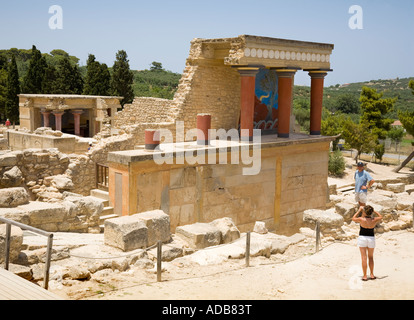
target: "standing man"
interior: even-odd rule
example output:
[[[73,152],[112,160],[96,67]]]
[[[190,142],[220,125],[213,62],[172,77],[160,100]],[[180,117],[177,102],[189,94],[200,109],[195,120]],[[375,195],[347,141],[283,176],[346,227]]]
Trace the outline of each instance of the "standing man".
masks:
[[[357,170],[354,177],[355,179],[355,199],[359,204],[360,207],[366,205],[367,201],[367,196],[368,190],[372,185],[375,182],[371,176],[368,172],[364,170],[364,165],[361,161],[357,165]]]

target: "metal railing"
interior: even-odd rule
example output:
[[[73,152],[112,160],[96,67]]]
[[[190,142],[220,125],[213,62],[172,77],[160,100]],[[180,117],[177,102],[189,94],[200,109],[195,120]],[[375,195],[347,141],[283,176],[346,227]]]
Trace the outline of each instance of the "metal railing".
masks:
[[[97,163],[96,166],[96,187],[103,190],[108,191],[109,187],[109,167],[102,164]]]
[[[45,265],[44,276],[44,288],[48,290],[49,274],[50,266],[52,249],[53,241],[53,233],[47,232],[30,226],[1,217],[0,218],[0,222],[6,223],[6,228],[5,251],[5,270],[9,270],[10,251],[11,237],[11,225],[16,226],[24,230],[27,230],[40,235],[44,236],[48,238],[47,243],[46,261]]]

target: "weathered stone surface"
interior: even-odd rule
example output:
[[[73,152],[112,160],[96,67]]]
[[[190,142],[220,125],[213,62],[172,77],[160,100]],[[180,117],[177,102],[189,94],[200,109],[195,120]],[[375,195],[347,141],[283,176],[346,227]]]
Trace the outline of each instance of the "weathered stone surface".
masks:
[[[220,231],[222,235],[221,243],[229,243],[234,241],[239,238],[240,238],[240,232],[231,218],[225,217],[223,218],[217,219],[211,222],[210,224],[218,228]]]
[[[305,225],[311,228],[315,228],[316,222],[320,222],[321,232],[325,229],[331,229],[340,228],[344,222],[344,218],[332,209],[326,210],[311,209],[305,211],[303,215],[303,220]]]
[[[344,219],[345,221],[349,222],[354,214],[356,213],[357,208],[356,204],[354,204],[347,202],[337,202],[335,206],[336,212],[341,215]]]
[[[12,188],[0,189],[0,206],[1,208],[10,207],[15,207],[20,205],[27,204],[29,201],[29,196],[27,192],[24,188],[20,187],[15,187],[17,188]]]
[[[253,232],[255,232],[261,234],[266,234],[268,231],[266,227],[264,222],[258,221],[257,220],[254,226]]]
[[[397,210],[413,210],[414,202],[414,194],[409,194],[406,192],[402,193],[396,194],[397,206]]]
[[[176,234],[184,238],[188,242],[191,247],[199,249],[205,248],[211,246],[219,245],[221,241],[221,234],[220,230],[216,227],[210,224],[206,223],[196,223],[189,225],[181,226],[176,228]]]
[[[140,248],[146,248],[148,241],[148,229],[142,219],[136,215],[131,216],[126,216],[118,218],[106,220],[105,222],[104,237],[105,244],[118,248],[124,251],[131,251]]]
[[[387,184],[385,189],[396,193],[401,193],[405,191],[405,184],[403,183],[395,183],[391,184]]]
[[[6,167],[15,166],[17,163],[17,158],[15,154],[10,153],[6,153],[6,154],[0,156],[0,167]]]
[[[60,190],[72,190],[74,187],[74,185],[71,179],[64,175],[55,175],[57,176],[53,176],[51,182],[54,187]]]
[[[47,231],[58,231],[47,228],[47,224],[54,224],[61,223],[64,221],[66,213],[65,207],[59,204],[55,203],[49,203],[36,201],[32,201],[28,204],[19,206],[19,209],[25,211],[29,217],[30,225],[35,227],[42,226],[43,229]]]
[[[22,173],[18,167],[16,166],[15,166],[9,170],[4,172],[2,177],[1,180],[1,185],[6,188],[17,187],[22,183],[23,179]]]
[[[10,262],[13,262],[17,260],[22,247],[23,239],[23,234],[22,230],[18,227],[14,226],[11,226],[10,249]],[[5,252],[6,230],[6,226],[7,225],[4,224],[0,225],[0,263],[3,263],[5,260]]]
[[[161,240],[163,243],[168,242],[171,240],[170,224],[170,220],[168,215],[161,210],[156,210],[152,211],[148,211],[135,215],[144,222],[148,229],[148,241],[147,246],[151,246]]]

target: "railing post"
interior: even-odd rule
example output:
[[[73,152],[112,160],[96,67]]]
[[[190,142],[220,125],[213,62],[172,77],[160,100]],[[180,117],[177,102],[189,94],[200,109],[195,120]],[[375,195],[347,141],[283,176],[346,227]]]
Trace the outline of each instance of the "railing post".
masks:
[[[161,282],[162,260],[162,241],[158,241],[157,246],[157,282]]]
[[[5,249],[5,270],[9,270],[9,263],[10,251],[11,233],[11,224],[7,223],[6,226],[6,230]]]
[[[250,247],[251,237],[251,233],[249,232],[247,232],[246,237],[246,251],[245,255],[246,263],[246,267],[249,267],[250,263]]]
[[[316,250],[317,253],[319,251],[320,237],[320,223],[318,220],[316,223]]]
[[[44,275],[44,287],[46,290],[48,289],[49,275],[51,258],[53,241],[53,234],[50,234],[48,238],[47,249],[46,259]]]
[[[1,217],[0,218],[0,222],[6,223],[6,238],[5,244],[6,248],[5,253],[5,269],[8,270],[9,268],[10,253],[11,237],[11,226],[13,225],[18,227],[24,230],[28,230],[37,234],[39,234],[48,238],[46,258],[45,266],[44,279],[44,286],[46,290],[48,288],[49,274],[51,259],[53,240],[53,233],[47,232],[43,230],[11,220]]]

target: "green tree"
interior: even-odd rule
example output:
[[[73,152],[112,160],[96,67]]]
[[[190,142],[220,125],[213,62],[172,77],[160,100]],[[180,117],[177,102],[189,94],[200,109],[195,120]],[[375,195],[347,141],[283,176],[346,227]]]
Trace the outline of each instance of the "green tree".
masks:
[[[57,68],[52,65],[48,65],[45,71],[42,83],[42,93],[47,94],[54,94],[58,93],[57,82],[58,74],[56,69]]]
[[[330,114],[324,119],[322,119],[321,124],[321,134],[325,136],[336,136],[342,134],[345,121],[349,120],[349,117],[346,117],[344,114],[341,113],[337,114]],[[337,148],[337,147],[340,137],[339,137],[333,141],[333,150],[334,152]]]
[[[7,82],[8,74],[7,69],[4,69],[0,68],[0,112],[2,120],[4,120],[5,114],[6,97],[7,93]]]
[[[134,94],[132,86],[133,82],[133,74],[130,69],[129,62],[127,58],[127,53],[123,50],[119,50],[116,56],[116,61],[114,62],[113,69],[111,84],[112,94],[123,97],[121,104],[123,106],[127,103],[132,103],[134,96]]]
[[[64,57],[64,58],[60,60],[58,64],[56,69],[57,71],[57,75],[54,89],[56,93],[63,94],[82,94],[83,88],[83,80],[80,73],[79,68],[76,64],[73,65],[70,61],[68,57]]]
[[[412,91],[413,95],[414,93],[414,80],[410,80],[409,83],[409,87]]]
[[[87,65],[87,71],[83,93],[83,94],[88,95],[92,95],[105,96],[109,95],[110,91],[110,78],[111,80],[110,74],[108,68],[106,64],[102,64],[94,60],[96,59],[94,55],[90,54],[88,58]]]
[[[162,63],[158,62],[154,62],[156,61],[152,62],[150,69],[152,71],[159,71],[163,70]]]
[[[391,128],[391,129],[388,133],[388,138],[390,138],[393,143],[394,141],[396,151],[397,153],[397,144],[401,142],[405,134],[405,133],[404,129],[398,126],[395,126]]]
[[[19,76],[15,57],[13,55],[8,67],[7,87],[6,94],[6,100],[5,109],[6,117],[12,122],[14,127],[15,123],[19,121],[19,99],[18,95],[20,94],[20,89]]]
[[[342,176],[345,170],[346,165],[345,162],[344,158],[341,151],[337,150],[329,154],[328,169],[329,174],[331,174],[335,176]]]
[[[293,101],[293,113],[296,119],[296,120],[301,127],[301,130],[305,132],[309,132],[310,126],[310,104],[309,99],[300,98]]]
[[[338,96],[335,101],[333,106],[335,111],[338,111],[347,114],[358,114],[360,111],[360,103],[358,99],[354,94],[350,93],[346,93]]]
[[[377,144],[378,137],[373,133],[367,127],[364,123],[355,124],[352,120],[349,119],[344,122],[342,135],[346,142],[349,147],[357,150],[357,154],[355,160],[357,163],[362,153],[368,153],[372,152]]]
[[[363,86],[360,98],[362,113],[361,122],[369,128],[373,134],[377,135],[378,139],[385,139],[388,131],[389,131],[394,120],[386,117],[388,113],[392,111],[397,98],[382,98],[384,93],[377,93],[376,89],[369,88]]]
[[[26,93],[37,94],[42,93],[42,83],[47,65],[45,57],[42,56],[40,51],[35,48],[37,47],[33,45],[29,67],[26,75],[23,80],[22,92]]]

